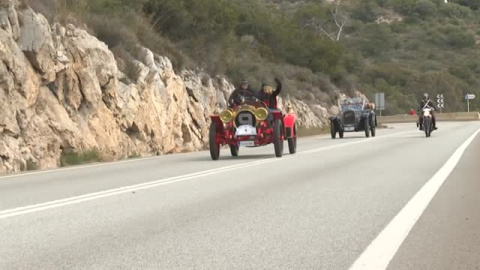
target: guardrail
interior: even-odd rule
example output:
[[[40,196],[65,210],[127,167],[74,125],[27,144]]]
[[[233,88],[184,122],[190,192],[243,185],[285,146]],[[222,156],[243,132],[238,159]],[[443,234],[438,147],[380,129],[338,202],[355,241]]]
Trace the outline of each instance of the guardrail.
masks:
[[[436,117],[437,121],[480,121],[480,112],[469,112],[471,113],[463,112],[457,112],[455,113],[436,113]],[[413,116],[409,115],[404,115],[382,116],[377,115],[377,119],[378,123],[407,123],[411,122],[415,123],[419,117],[416,115]]]

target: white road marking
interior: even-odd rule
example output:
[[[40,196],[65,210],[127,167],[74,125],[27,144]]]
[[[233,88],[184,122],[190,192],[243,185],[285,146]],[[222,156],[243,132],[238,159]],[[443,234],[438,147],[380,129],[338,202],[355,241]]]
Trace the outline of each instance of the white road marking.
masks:
[[[132,192],[180,182],[195,179],[202,177],[234,170],[284,160],[287,158],[294,158],[296,155],[292,155],[282,158],[273,158],[234,165],[219,168],[173,177],[152,181],[140,184],[133,185],[101,191],[68,198],[62,199],[26,206],[0,211],[0,220],[3,219],[42,211],[65,206],[75,204]],[[298,153],[298,155],[309,154],[348,146],[356,144],[371,142],[375,140],[414,132],[410,131],[408,132],[404,132],[391,134],[358,141],[343,143],[331,146],[323,147]]]
[[[197,152],[182,153],[172,154],[174,155],[169,154],[160,156],[154,156],[123,160],[111,162],[92,164],[74,166],[62,168],[51,169],[36,171],[6,175],[0,176],[0,180],[11,178],[21,177],[33,175],[36,175],[52,173],[68,171],[73,170],[78,170],[87,168],[91,168],[107,166],[113,166],[121,164],[138,162],[156,159],[160,159],[168,157],[186,155],[200,154],[202,151]],[[392,134],[375,137],[379,138],[388,137],[394,135],[403,134],[401,133],[396,133]],[[319,135],[317,136],[309,136],[311,139],[327,137],[327,135]]]
[[[149,160],[156,159],[160,159],[173,156],[170,154],[166,154],[168,155],[146,157],[116,161],[112,162],[108,162],[92,164],[80,165],[60,168],[35,171],[23,173],[19,173],[1,176],[0,175],[0,180],[11,178],[27,176],[32,175],[37,175],[51,173],[82,169],[89,168],[108,166],[113,166],[119,164],[131,163]],[[183,155],[199,153],[197,152],[191,152],[189,153],[183,153],[173,154],[176,156]]]
[[[117,188],[68,198],[56,200],[38,204],[32,205],[1,211],[0,212],[0,219],[36,212],[59,207],[98,199],[127,193],[140,190],[147,189],[168,184],[175,183],[211,175],[229,171],[263,164],[272,162],[276,159],[271,158],[264,160],[251,162],[224,167],[180,176],[167,178],[150,182]]]
[[[391,221],[373,241],[354,263],[349,270],[382,270],[386,269],[402,244],[409,234],[411,230],[445,181],[457,165],[462,156],[467,148],[479,133],[480,128],[464,142],[453,154],[442,167],[419,191]]]

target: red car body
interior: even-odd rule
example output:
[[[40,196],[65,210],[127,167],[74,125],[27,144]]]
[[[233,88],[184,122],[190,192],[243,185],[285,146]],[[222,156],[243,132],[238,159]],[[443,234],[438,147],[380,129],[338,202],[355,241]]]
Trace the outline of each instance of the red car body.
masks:
[[[295,122],[297,117],[292,113],[284,114],[279,110],[268,112],[267,106],[262,102],[248,102],[225,110],[219,115],[211,115],[212,122],[210,128],[209,141],[211,156],[213,160],[218,160],[221,146],[229,145],[232,156],[237,156],[239,151],[239,146],[255,147],[267,145],[273,143],[276,156],[280,158],[283,154],[283,146],[284,140],[288,140],[289,148],[291,154],[296,153],[296,140],[297,136]]]

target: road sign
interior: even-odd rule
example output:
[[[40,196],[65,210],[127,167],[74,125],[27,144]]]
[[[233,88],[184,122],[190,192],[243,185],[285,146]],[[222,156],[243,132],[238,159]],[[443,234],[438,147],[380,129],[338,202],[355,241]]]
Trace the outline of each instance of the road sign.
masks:
[[[476,95],[474,94],[468,94],[468,92],[465,96],[465,100],[467,100],[467,112],[471,111],[469,109],[469,101],[475,99],[476,97]]]
[[[381,110],[385,110],[385,94],[383,93],[376,93],[375,96],[375,104],[377,109]]]
[[[438,94],[437,97],[437,104],[438,108],[442,109],[443,107],[444,109],[444,94]]]
[[[375,96],[375,104],[376,108],[380,111],[380,117],[382,114],[382,110],[385,110],[385,94],[383,93],[376,93]]]
[[[465,96],[465,99],[468,100],[472,100],[476,98],[476,95],[474,94],[468,94],[468,92]]]

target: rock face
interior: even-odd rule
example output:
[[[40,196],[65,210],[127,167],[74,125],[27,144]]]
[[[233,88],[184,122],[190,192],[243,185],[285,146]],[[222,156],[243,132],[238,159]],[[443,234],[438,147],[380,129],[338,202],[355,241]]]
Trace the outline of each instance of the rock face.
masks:
[[[77,151],[97,149],[103,156],[112,159],[121,159],[133,154],[158,155],[203,149],[208,142],[209,115],[216,113],[226,106],[226,100],[234,88],[226,79],[188,70],[176,74],[169,59],[154,54],[146,48],[140,48],[140,57],[135,62],[135,78],[127,84],[126,76],[119,71],[113,54],[106,45],[86,32],[71,25],[64,26],[59,24],[50,25],[46,18],[30,9],[20,10],[14,2],[4,1],[0,5],[0,103],[2,107],[0,111],[0,173],[24,171],[29,162],[34,162],[40,169],[58,167],[62,151]],[[308,105],[304,102],[287,98],[279,105],[292,104],[302,126],[310,127],[324,125],[328,110],[318,105]]]

